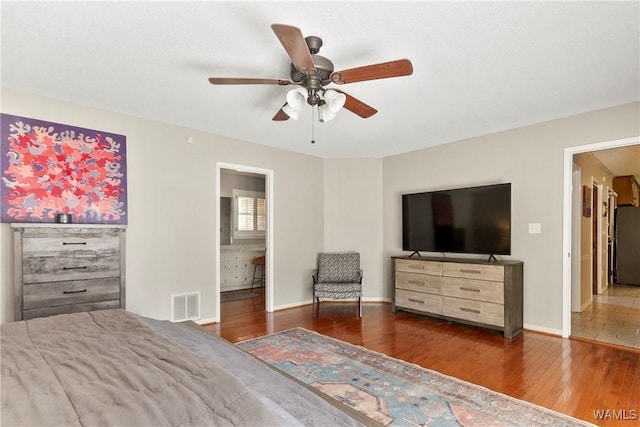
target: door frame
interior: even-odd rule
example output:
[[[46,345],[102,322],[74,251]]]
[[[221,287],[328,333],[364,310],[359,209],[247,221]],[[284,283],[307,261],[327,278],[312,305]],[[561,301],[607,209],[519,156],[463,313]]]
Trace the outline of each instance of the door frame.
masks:
[[[581,190],[581,168],[573,162],[572,167],[572,233],[572,248],[571,253],[577,255],[572,257],[572,286],[571,295],[573,312],[579,312],[581,308],[581,233],[580,220],[582,216]]]
[[[216,166],[215,223],[215,260],[216,270],[215,281],[216,311],[215,322],[220,322],[221,311],[220,292],[220,231],[220,223],[221,169],[227,169],[263,175],[265,176],[265,192],[267,219],[267,228],[265,238],[266,257],[265,268],[265,310],[268,312],[274,312],[274,252],[273,248],[274,224],[274,170],[244,165],[222,162],[217,161]]]
[[[567,338],[571,335],[571,273],[572,253],[571,251],[572,239],[572,167],[574,154],[633,145],[640,144],[640,136],[633,137],[564,148],[563,187],[563,249],[562,253],[563,261],[562,333],[562,337]]]

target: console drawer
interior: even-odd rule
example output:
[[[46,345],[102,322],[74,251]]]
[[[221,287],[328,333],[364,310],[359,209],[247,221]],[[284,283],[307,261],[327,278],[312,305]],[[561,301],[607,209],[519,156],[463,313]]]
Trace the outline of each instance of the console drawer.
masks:
[[[500,304],[504,304],[504,286],[502,282],[487,281],[481,280],[454,278],[455,277],[442,277],[442,295],[467,299],[490,302]]]
[[[419,311],[437,314],[442,314],[442,296],[433,294],[415,292],[407,290],[397,289],[395,297],[395,306],[407,308]]]
[[[500,282],[504,282],[504,267],[500,265],[472,264],[455,263],[444,263],[443,268],[443,276],[465,278],[486,280]]]
[[[442,314],[446,316],[502,327],[504,327],[504,306],[500,304],[445,296],[443,300]]]
[[[395,281],[397,289],[402,289],[435,294],[442,294],[442,276],[434,276],[423,274],[400,272],[397,271]]]
[[[442,262],[426,261],[403,259],[397,259],[395,266],[396,271],[400,271],[414,273],[422,273],[431,275],[442,276]]]

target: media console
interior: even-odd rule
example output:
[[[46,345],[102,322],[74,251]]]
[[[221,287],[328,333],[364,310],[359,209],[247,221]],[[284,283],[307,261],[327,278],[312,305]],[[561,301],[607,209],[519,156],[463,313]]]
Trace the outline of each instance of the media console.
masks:
[[[402,310],[502,331],[505,338],[511,339],[522,332],[523,326],[523,261],[500,261],[490,264],[483,260],[421,257],[406,257],[392,257],[392,280],[393,286],[392,311]]]

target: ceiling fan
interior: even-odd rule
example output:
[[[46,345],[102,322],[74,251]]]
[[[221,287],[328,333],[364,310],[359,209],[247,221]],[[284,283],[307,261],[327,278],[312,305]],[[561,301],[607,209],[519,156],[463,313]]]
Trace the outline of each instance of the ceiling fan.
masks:
[[[339,89],[329,89],[324,87],[332,83],[340,85],[371,80],[411,75],[414,71],[411,62],[407,59],[403,59],[338,71],[334,71],[334,65],[330,60],[317,54],[323,44],[322,39],[316,36],[303,37],[300,28],[282,24],[272,24],[272,29],[292,61],[289,79],[267,78],[210,77],[209,82],[215,85],[252,84],[285,85],[298,85],[299,87],[287,92],[287,101],[271,120],[284,121],[290,118],[297,119],[300,112],[308,105],[318,108],[318,117],[321,122],[331,120],[342,107],[363,118],[367,118],[377,113],[377,110]]]

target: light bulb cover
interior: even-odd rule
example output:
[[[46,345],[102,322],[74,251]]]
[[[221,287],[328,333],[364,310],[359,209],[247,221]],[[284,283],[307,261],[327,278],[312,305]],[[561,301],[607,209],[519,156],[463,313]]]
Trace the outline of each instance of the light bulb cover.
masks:
[[[299,112],[305,109],[307,104],[307,97],[308,95],[306,89],[300,88],[293,89],[288,92],[286,97],[288,105],[294,110]]]
[[[339,111],[344,105],[346,101],[346,94],[337,91],[329,89],[324,92],[324,98],[326,105],[328,105],[332,112],[335,113]]]
[[[324,105],[318,107],[318,117],[320,122],[324,123],[329,121],[335,118],[336,114],[335,113],[328,104],[324,104]]]

